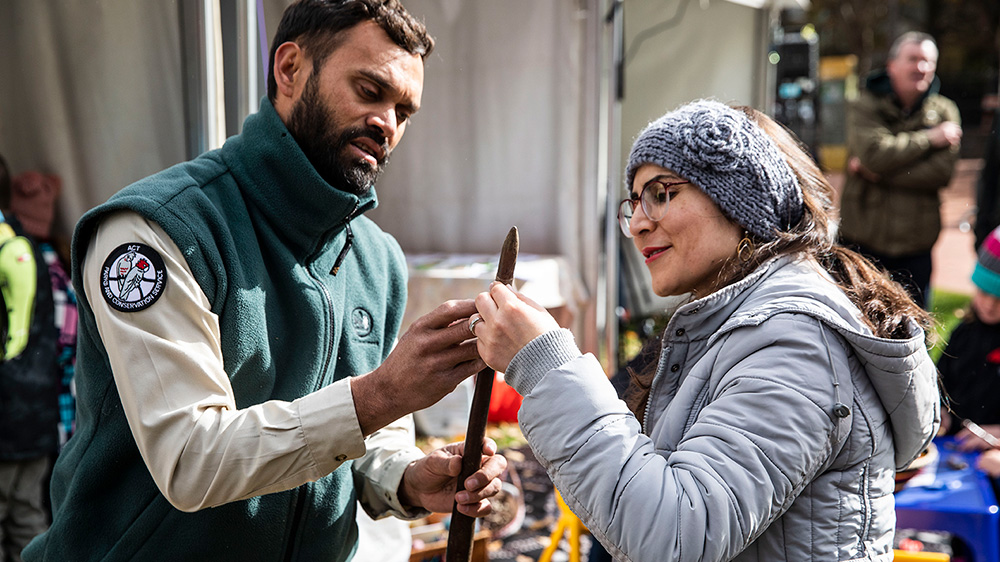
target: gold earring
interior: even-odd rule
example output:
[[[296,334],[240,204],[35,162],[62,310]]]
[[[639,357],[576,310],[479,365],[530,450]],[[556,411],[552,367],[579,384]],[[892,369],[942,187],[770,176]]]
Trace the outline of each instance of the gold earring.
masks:
[[[737,245],[737,256],[741,263],[747,263],[753,256],[755,248],[753,243],[746,234]]]

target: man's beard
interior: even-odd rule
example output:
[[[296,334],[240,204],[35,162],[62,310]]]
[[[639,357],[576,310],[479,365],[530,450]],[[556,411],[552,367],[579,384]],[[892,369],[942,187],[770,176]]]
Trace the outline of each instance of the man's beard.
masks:
[[[376,128],[358,128],[337,129],[332,113],[319,98],[317,75],[312,75],[308,80],[302,95],[293,109],[286,126],[307,158],[322,178],[336,188],[358,195],[365,195],[376,182],[388,161],[389,150],[386,137]],[[385,156],[373,168],[366,159],[350,157],[347,152],[351,141],[360,137],[366,137],[380,145]]]

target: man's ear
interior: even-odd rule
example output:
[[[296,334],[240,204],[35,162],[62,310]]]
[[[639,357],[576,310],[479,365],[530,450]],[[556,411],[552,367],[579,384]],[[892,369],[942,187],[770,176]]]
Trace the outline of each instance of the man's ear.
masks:
[[[299,45],[290,41],[282,44],[275,50],[273,73],[276,85],[276,93],[278,98],[284,97],[294,101],[304,86],[312,64],[305,58],[305,53]]]

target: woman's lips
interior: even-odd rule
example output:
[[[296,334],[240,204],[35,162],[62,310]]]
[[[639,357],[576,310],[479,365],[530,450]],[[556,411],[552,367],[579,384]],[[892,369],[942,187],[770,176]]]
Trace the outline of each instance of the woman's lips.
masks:
[[[642,252],[645,258],[645,263],[648,264],[660,257],[665,251],[669,249],[669,247],[657,247],[653,248],[644,248]]]

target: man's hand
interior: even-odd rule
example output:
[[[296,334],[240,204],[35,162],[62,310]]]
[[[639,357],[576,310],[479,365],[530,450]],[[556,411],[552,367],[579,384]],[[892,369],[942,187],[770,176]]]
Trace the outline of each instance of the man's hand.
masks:
[[[880,175],[873,172],[863,165],[858,157],[852,157],[848,163],[848,172],[853,175],[858,176],[870,183],[875,183],[879,182],[881,178]]]
[[[933,147],[938,148],[944,148],[958,145],[962,137],[962,129],[958,124],[950,121],[945,121],[927,130],[928,139]]]
[[[372,372],[351,378],[351,388],[362,433],[367,436],[404,415],[430,406],[455,389],[461,381],[486,367],[480,358],[468,326],[468,317],[476,311],[472,299],[446,302],[413,323],[384,362]]]
[[[457,478],[461,471],[464,443],[460,442],[447,445],[410,464],[404,473],[399,492],[400,502],[438,513],[451,513],[456,501],[461,513],[473,517],[482,517],[488,515],[492,509],[488,499],[499,492],[502,484],[500,478],[507,465],[506,459],[497,453],[497,445],[492,439],[484,438],[481,468],[466,480],[464,490],[456,495]]]

